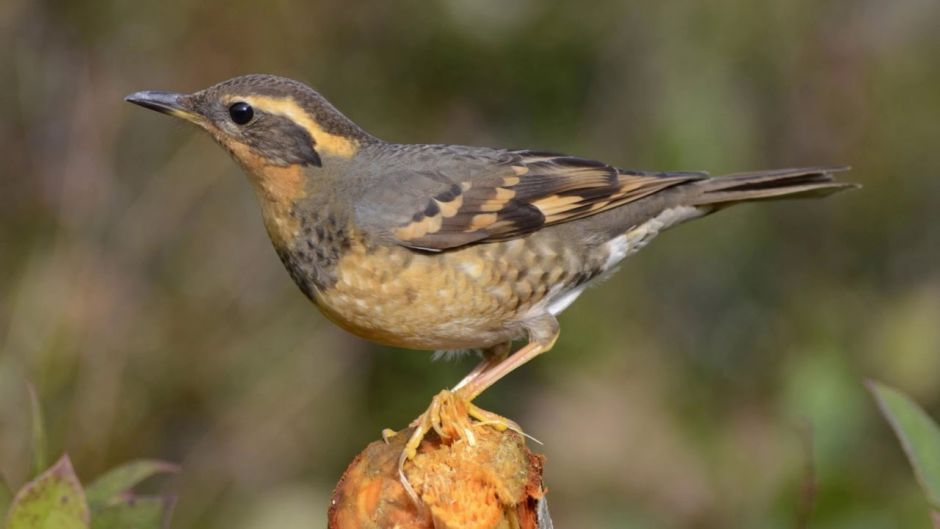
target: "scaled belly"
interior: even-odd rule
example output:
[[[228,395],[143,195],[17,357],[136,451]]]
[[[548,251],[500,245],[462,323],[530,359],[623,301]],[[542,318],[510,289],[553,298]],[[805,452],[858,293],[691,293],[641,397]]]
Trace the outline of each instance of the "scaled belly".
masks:
[[[559,252],[551,245],[525,239],[471,246],[460,250],[435,254],[420,253],[401,247],[373,247],[355,243],[335,267],[336,282],[315,294],[315,302],[328,318],[356,335],[385,344],[414,349],[441,350],[488,347],[523,336],[521,321],[534,312],[543,311],[553,298],[589,279],[590,274],[572,274],[571,260],[583,261],[571,252]]]

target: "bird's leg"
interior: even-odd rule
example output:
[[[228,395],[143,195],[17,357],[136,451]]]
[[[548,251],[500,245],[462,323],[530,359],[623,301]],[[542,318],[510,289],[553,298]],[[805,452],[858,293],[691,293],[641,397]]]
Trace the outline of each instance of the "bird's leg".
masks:
[[[434,398],[426,413],[414,420],[409,426],[414,427],[419,427],[422,420],[433,410],[437,410],[436,417],[440,419],[441,400],[447,398],[446,395],[455,392],[475,379],[484,372],[503,361],[509,354],[511,350],[511,341],[484,349],[481,353],[483,357],[481,361],[449,391],[445,390]],[[382,431],[383,440],[387,442],[396,435],[396,431],[387,428]],[[421,438],[432,429],[438,430],[433,426],[441,421],[431,421],[430,427],[422,433]],[[432,413],[430,419],[436,415]],[[417,445],[411,448],[417,449]]]
[[[511,350],[512,342],[507,342],[483,350],[482,353],[483,358],[478,365],[450,390],[455,392],[475,379],[484,372],[498,364],[508,357]]]
[[[414,458],[424,438],[433,430],[444,442],[458,438],[466,440],[471,445],[476,443],[472,428],[472,419],[500,430],[509,428],[521,432],[521,428],[511,420],[475,406],[471,401],[500,379],[528,361],[551,348],[558,337],[559,331],[557,322],[551,314],[528,322],[529,343],[509,356],[509,344],[485,351],[483,361],[479,364],[451,390],[443,390],[433,398],[429,408],[411,424],[414,429],[400,456],[398,468],[400,480],[407,493],[417,506],[424,505],[404,474],[404,466],[407,461]],[[383,437],[388,438],[387,432],[383,432]]]
[[[517,368],[539,355],[551,349],[560,334],[558,324],[554,317],[547,315],[528,324],[529,343],[511,355],[482,372],[456,389],[454,393],[465,401],[470,402],[499,380]]]
[[[483,416],[482,411],[466,402],[462,403],[463,407],[459,412],[454,408],[453,393],[474,380],[483,373],[503,361],[508,355],[511,350],[511,341],[482,350],[483,359],[468,374],[450,390],[444,390],[434,397],[427,411],[412,422],[410,426],[416,428],[405,450],[406,459],[412,458],[424,436],[433,429],[442,439],[454,437],[449,432],[445,433],[442,426],[442,417],[450,416],[454,418],[450,430],[456,425],[461,426],[456,432],[461,437],[473,440],[472,432],[469,428],[469,420],[462,422],[458,420],[461,415],[478,418],[477,415]],[[398,433],[387,428],[382,434],[386,442]],[[454,412],[441,414],[444,409]]]

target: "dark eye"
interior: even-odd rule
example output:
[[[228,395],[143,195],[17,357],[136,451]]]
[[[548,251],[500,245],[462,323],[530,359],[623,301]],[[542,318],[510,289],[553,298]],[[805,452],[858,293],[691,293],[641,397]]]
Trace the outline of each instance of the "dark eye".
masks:
[[[229,107],[229,113],[231,118],[236,124],[243,125],[248,123],[253,117],[253,110],[251,106],[244,102],[236,102]]]

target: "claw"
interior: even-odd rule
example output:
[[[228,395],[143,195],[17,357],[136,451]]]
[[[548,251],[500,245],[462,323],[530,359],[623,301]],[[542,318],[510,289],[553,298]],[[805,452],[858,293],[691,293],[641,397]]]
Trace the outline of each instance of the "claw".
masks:
[[[478,441],[472,427],[490,426],[500,431],[511,429],[527,437],[519,425],[508,419],[475,406],[470,402],[498,380],[532,358],[550,349],[558,335],[558,323],[550,314],[528,321],[527,329],[531,341],[514,354],[509,355],[510,343],[491,350],[489,355],[450,391],[443,390],[433,398],[427,410],[411,423],[413,430],[403,449],[398,462],[398,471],[402,487],[420,512],[426,513],[427,509],[405,474],[404,467],[406,462],[415,458],[424,439],[432,430],[436,433],[441,443],[449,445],[460,438],[472,446]],[[386,442],[398,433],[386,429],[381,433]]]
[[[524,435],[520,426],[512,420],[482,409],[466,400],[459,392],[443,390],[433,398],[427,410],[409,425],[414,429],[404,447],[398,461],[398,470],[401,484],[412,501],[419,509],[424,510],[424,503],[408,480],[404,470],[404,465],[415,458],[422,443],[430,432],[434,431],[442,443],[448,444],[461,439],[471,446],[476,444],[476,436],[473,430],[474,426],[486,425],[501,431],[511,429]],[[398,433],[386,428],[382,434],[386,442]]]
[[[510,429],[522,435],[526,435],[519,424],[509,419],[489,411],[483,409],[471,403],[467,403],[469,416],[477,420],[479,424],[490,426],[501,432]]]
[[[390,428],[386,428],[382,430],[381,434],[383,441],[387,444],[389,444],[391,439],[396,436],[398,432]]]

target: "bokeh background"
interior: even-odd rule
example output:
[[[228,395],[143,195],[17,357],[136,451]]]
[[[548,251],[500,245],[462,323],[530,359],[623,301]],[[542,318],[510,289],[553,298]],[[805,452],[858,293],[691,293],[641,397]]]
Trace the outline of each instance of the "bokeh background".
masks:
[[[940,417],[940,3],[933,0],[614,1],[450,0],[363,3],[337,0],[303,2],[2,0],[0,15],[0,471],[14,484],[27,476],[28,407],[25,383],[34,382],[46,409],[54,451],[68,451],[85,480],[128,458],[156,457],[182,463],[182,474],[157,486],[179,493],[174,528],[324,528],[329,494],[345,465],[386,426],[405,426],[439,389],[455,382],[475,361],[431,362],[428,354],[373,346],[334,328],[298,293],[269,246],[250,187],[226,153],[193,128],[122,102],[124,94],[143,89],[195,90],[237,74],[267,71],[308,81],[367,130],[387,139],[539,148],[573,153],[633,168],[722,172],[795,165],[852,164],[848,178],[865,189],[815,201],[742,207],[675,229],[629,260],[605,286],[591,290],[562,316],[562,337],[552,352],[520,370],[482,397],[483,406],[515,418],[543,443],[553,516],[561,528],[667,528],[794,527],[805,514],[809,489],[815,489],[812,528],[926,528],[927,510],[901,452],[863,387],[870,376],[897,385]]]

